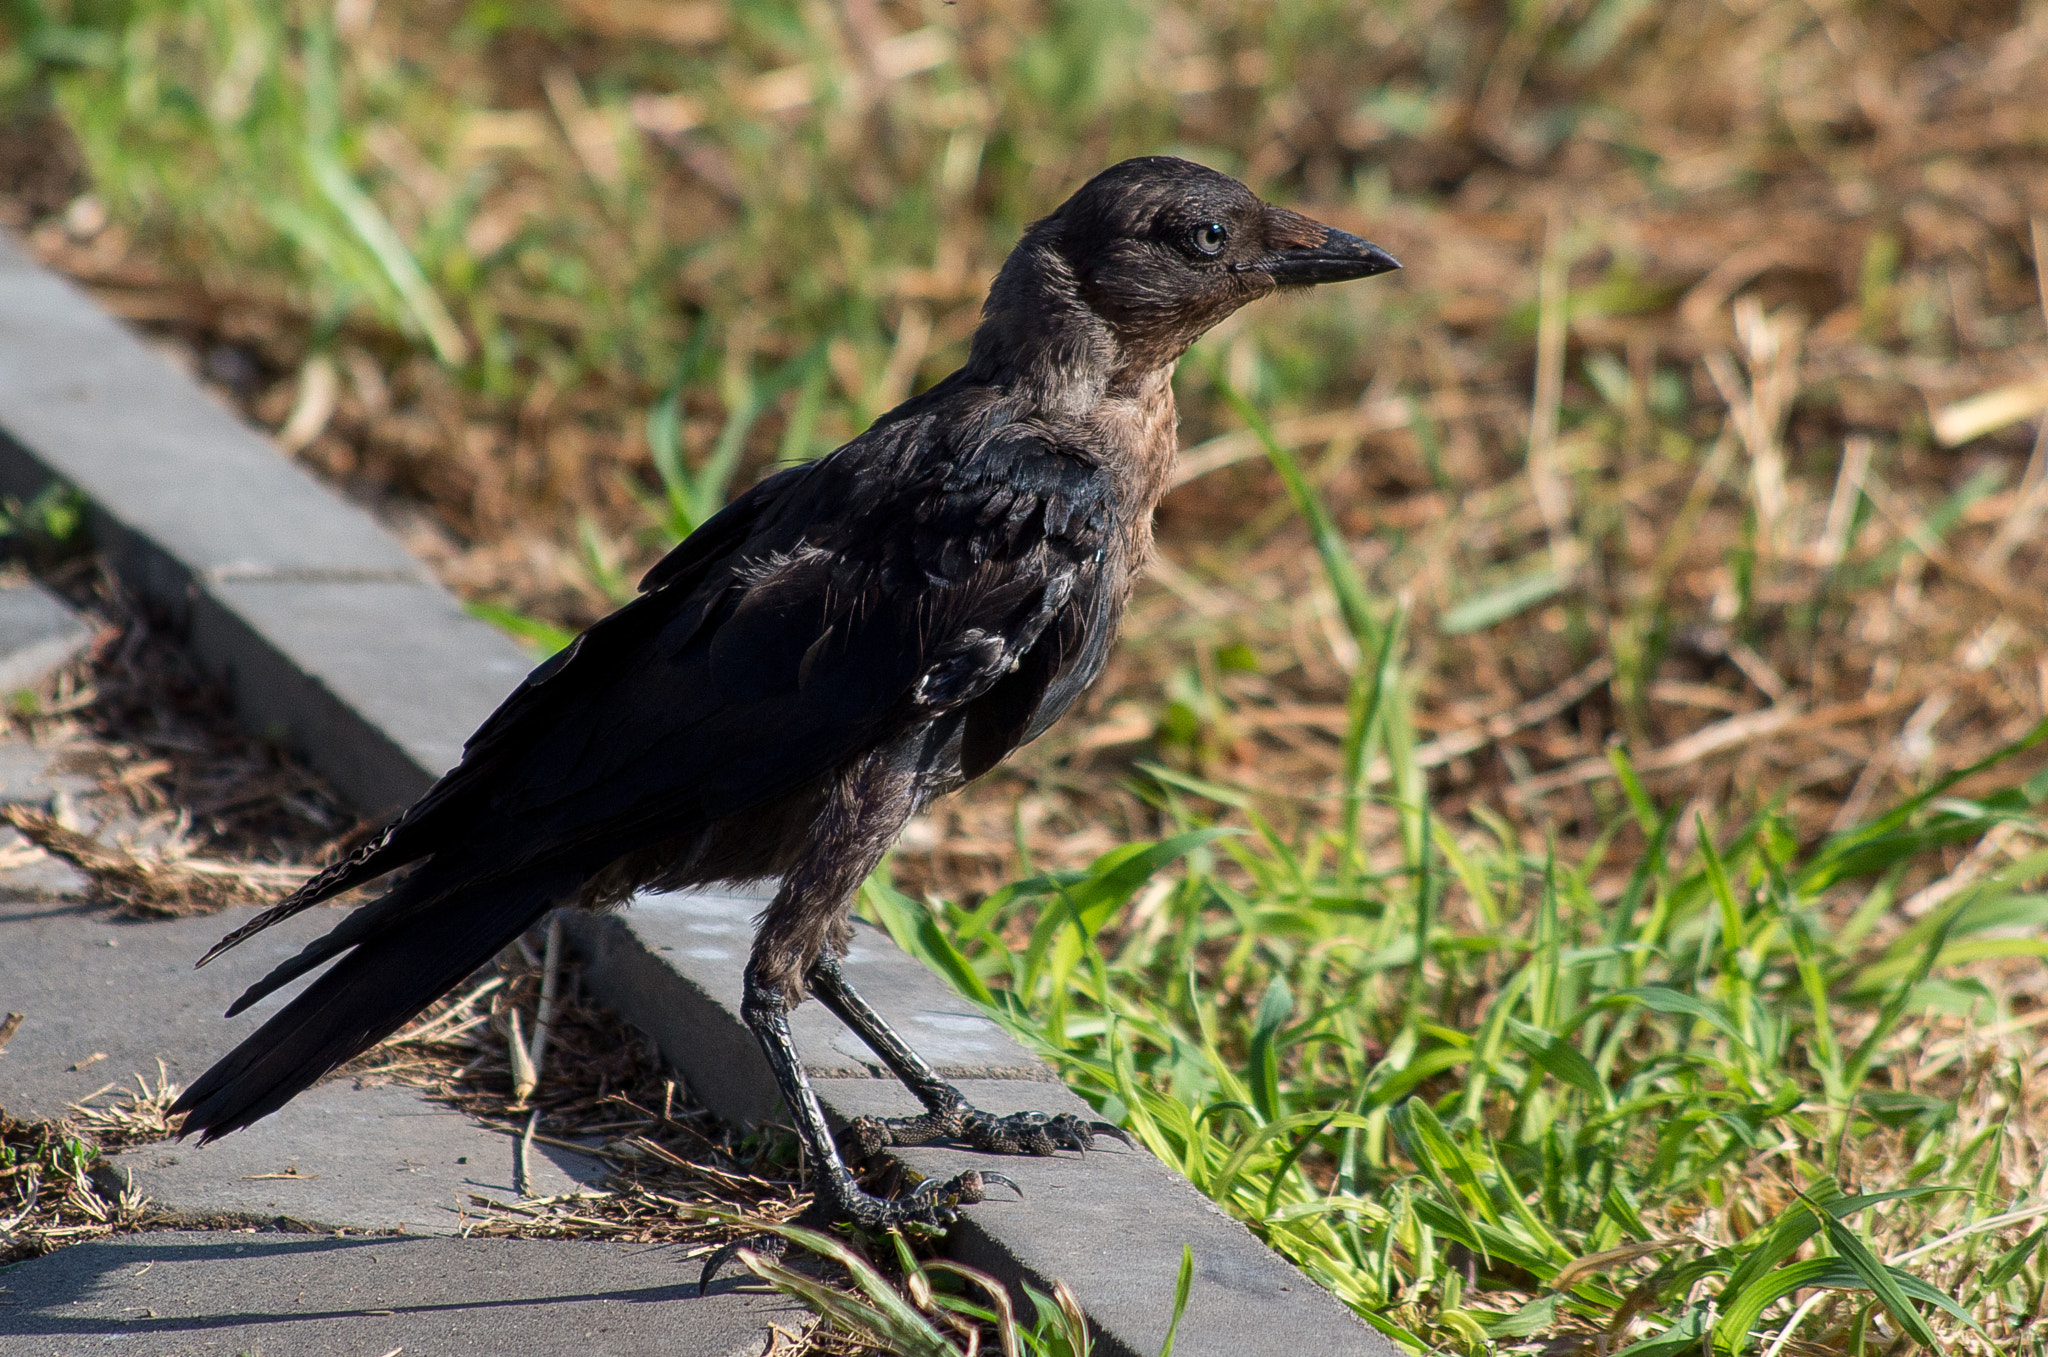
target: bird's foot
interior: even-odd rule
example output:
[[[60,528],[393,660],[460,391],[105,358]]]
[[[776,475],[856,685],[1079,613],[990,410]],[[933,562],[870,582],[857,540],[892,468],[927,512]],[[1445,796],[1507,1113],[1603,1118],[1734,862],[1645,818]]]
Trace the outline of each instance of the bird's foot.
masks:
[[[940,1232],[957,1222],[959,1206],[981,1203],[990,1185],[1007,1187],[1021,1199],[1024,1195],[1022,1187],[1006,1175],[990,1171],[969,1169],[947,1179],[925,1178],[906,1193],[884,1197],[863,1191],[848,1181],[841,1198],[832,1203],[838,1215],[866,1231],[877,1232],[905,1228]]]
[[[986,1153],[1048,1156],[1063,1148],[1084,1152],[1092,1148],[1093,1136],[1109,1136],[1135,1149],[1130,1137],[1120,1128],[1102,1121],[1086,1122],[1073,1115],[1026,1112],[997,1116],[975,1108],[963,1101],[949,1109],[901,1118],[860,1117],[848,1125],[844,1138],[846,1148],[856,1161],[864,1161],[886,1146],[921,1146],[943,1139],[955,1139]]]
[[[878,1233],[899,1229],[917,1232],[941,1232],[958,1220],[958,1207],[982,1202],[990,1185],[1007,1187],[1023,1198],[1023,1188],[1004,1174],[970,1169],[947,1179],[924,1179],[907,1193],[885,1198],[862,1190],[844,1170],[824,1187],[812,1209],[798,1221],[817,1229],[834,1221],[851,1223],[863,1231]],[[727,1243],[710,1256],[699,1278],[700,1295],[742,1249],[777,1259],[789,1249],[788,1241],[776,1234],[760,1234]]]

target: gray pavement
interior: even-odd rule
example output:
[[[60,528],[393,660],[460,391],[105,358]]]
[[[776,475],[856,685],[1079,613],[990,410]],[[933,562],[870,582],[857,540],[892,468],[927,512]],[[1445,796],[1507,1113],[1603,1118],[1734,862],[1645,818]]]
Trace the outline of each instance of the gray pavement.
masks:
[[[251,980],[287,958],[342,917],[338,910],[315,909],[251,939],[229,957],[197,971],[193,964],[217,939],[257,911],[248,907],[174,920],[133,920],[79,900],[51,900],[22,887],[6,872],[0,876],[0,1009],[22,1013],[24,1021],[0,1058],[0,1106],[18,1117],[61,1119],[71,1103],[114,1081],[132,1091],[138,1073],[154,1086],[161,1066],[172,1082],[187,1084],[276,1008],[270,1003],[230,1021],[221,1015]]]
[[[21,583],[0,587],[0,700],[36,686],[81,653],[92,640],[92,630],[67,606],[38,584]],[[55,766],[56,753],[18,736],[0,742],[0,805],[45,805],[56,795],[77,796],[91,790],[92,780]],[[0,867],[0,890],[47,900],[74,900],[84,898],[85,877],[68,864],[45,855],[23,864]],[[26,840],[10,826],[0,825],[0,863],[27,854]],[[0,995],[0,1012],[5,1012],[5,997]]]
[[[73,486],[86,498],[88,531],[126,585],[183,627],[195,659],[230,686],[240,713],[253,729],[279,732],[367,816],[399,809],[458,759],[463,739],[522,678],[533,662],[514,642],[466,613],[369,513],[328,490],[64,280],[39,267],[0,231],[0,493],[25,499],[55,480]]]
[[[263,1224],[448,1236],[481,1214],[469,1203],[471,1194],[514,1201],[514,1138],[400,1086],[356,1088],[345,1078],[317,1087],[258,1124],[205,1147],[186,1141],[144,1146],[110,1157],[112,1167],[180,1225]],[[536,1141],[529,1156],[532,1195],[546,1197],[600,1185],[606,1173],[602,1160]]]
[[[574,1241],[344,1237],[268,1232],[153,1232],[80,1244],[0,1272],[0,1351],[11,1357],[74,1357],[111,1353],[130,1357],[388,1357],[397,1351],[428,1357],[758,1357],[773,1342],[770,1325],[801,1333],[807,1317],[783,1298],[723,1285],[698,1298],[694,1267],[675,1248]]]
[[[699,1301],[695,1268],[677,1250],[585,1242],[453,1238],[476,1213],[469,1197],[515,1198],[513,1137],[398,1085],[361,1087],[343,1077],[314,1088],[274,1115],[209,1147],[175,1141],[137,1147],[108,1158],[100,1182],[141,1192],[169,1224],[207,1228],[205,1233],[162,1232],[83,1243],[0,1270],[0,1354],[359,1354],[380,1357],[399,1347],[436,1354],[760,1354],[771,1345],[770,1323],[800,1332],[809,1316],[775,1297],[737,1293],[731,1283]],[[0,842],[0,1011],[22,1016],[0,1054],[0,1110],[22,1119],[63,1120],[80,1102],[190,1081],[295,992],[297,986],[231,1021],[220,1016],[245,985],[337,922],[342,911],[320,907],[262,934],[202,971],[192,965],[213,942],[256,912],[251,907],[174,920],[132,921],[88,901],[77,871],[28,849],[8,827]],[[46,595],[16,607],[0,589],[0,677],[31,687],[69,653],[47,644],[54,601]],[[41,805],[91,785],[17,734],[0,732],[0,803]],[[600,1182],[601,1160],[538,1142],[529,1157],[534,1195],[560,1195]]]
[[[195,971],[193,964],[215,940],[257,912],[251,907],[174,920],[128,921],[97,905],[0,896],[0,1010],[22,1013],[24,1020],[0,1057],[0,1108],[22,1119],[61,1120],[76,1101],[98,1093],[101,1103],[161,1080],[186,1085],[281,1005],[276,997],[231,1020],[220,1016],[243,987],[338,921],[341,910],[318,908],[258,935],[212,965]],[[453,1233],[468,1192],[510,1193],[511,1139],[404,1087],[357,1088],[345,1078],[319,1086],[260,1123],[211,1145],[148,1146],[113,1158],[138,1188],[181,1221],[246,1223],[277,1218],[324,1227]],[[600,1163],[571,1151],[535,1144],[531,1158],[535,1195],[571,1192],[602,1178]]]
[[[4,653],[0,653],[0,694],[10,694],[21,689],[35,687],[42,679],[80,654],[92,639],[92,631],[73,611],[45,590],[31,585],[0,589],[0,636],[5,638]]]

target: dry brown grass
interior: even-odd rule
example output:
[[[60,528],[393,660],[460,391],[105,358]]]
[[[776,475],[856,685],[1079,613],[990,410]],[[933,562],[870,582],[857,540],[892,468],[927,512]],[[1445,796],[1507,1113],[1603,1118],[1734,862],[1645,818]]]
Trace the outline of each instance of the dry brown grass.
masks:
[[[87,655],[50,678],[40,692],[20,695],[9,715],[15,735],[50,753],[56,772],[85,782],[84,791],[60,791],[48,808],[9,806],[1,816],[36,848],[73,862],[91,882],[94,898],[137,917],[162,917],[275,899],[341,850],[362,827],[327,786],[275,743],[253,736],[234,721],[226,693],[140,611],[93,557],[58,567],[53,578],[98,630]]]
[[[593,359],[593,335],[630,338],[621,290],[653,288],[724,334],[726,375],[689,390],[681,441],[701,456],[726,421],[734,364],[800,353],[822,288],[849,296],[813,446],[850,432],[873,403],[954,363],[1012,219],[1047,206],[1092,166],[1137,144],[1200,146],[1271,193],[1380,239],[1409,267],[1361,301],[1257,308],[1205,342],[1183,383],[1194,475],[1161,511],[1164,559],[1112,670],[1082,712],[1007,775],[938,810],[904,855],[910,880],[971,893],[1013,870],[1016,827],[1047,861],[1076,863],[1155,823],[1119,786],[1137,758],[1155,758],[1288,795],[1334,788],[1347,645],[1298,531],[1277,508],[1277,487],[1206,394],[1217,373],[1259,396],[1314,467],[1378,593],[1412,600],[1416,728],[1456,739],[1431,778],[1446,810],[1486,804],[1522,824],[1585,834],[1610,806],[1591,762],[1615,733],[1654,755],[1658,789],[1714,806],[1782,790],[1807,827],[1824,829],[2007,737],[2043,711],[2048,566],[2025,468],[2035,424],[2025,417],[1951,451],[1930,438],[1930,412],[2048,372],[2032,223],[2047,218],[2048,20],[2036,5],[1938,4],[1863,12],[1786,3],[1551,14],[1520,28],[1461,4],[1319,19],[1291,6],[1157,8],[1146,36],[1113,42],[1120,76],[1061,137],[1005,64],[1067,21],[1027,5],[855,7],[840,25],[819,12],[773,43],[736,18],[687,40],[589,5],[479,43],[439,8],[379,7],[360,59],[429,62],[448,109],[386,108],[363,132],[373,185],[402,229],[423,231],[464,166],[487,184],[461,221],[471,247],[544,238],[601,276],[583,293],[507,264],[477,286],[533,363],[502,394],[468,389],[374,323],[353,320],[321,375],[303,291],[243,267],[160,207],[141,221],[58,211],[60,165],[17,173],[16,217],[43,258],[83,279],[273,428],[315,401],[300,457],[381,505],[457,590],[575,625],[606,606],[605,566],[642,564],[659,548],[633,487],[655,485],[640,416],[661,380],[657,356]],[[769,82],[861,65],[861,51],[935,24],[958,35],[960,73],[985,73],[978,105],[943,68],[769,113]],[[854,272],[843,241],[788,258],[800,232],[839,229],[895,192],[920,204],[907,233],[940,242],[932,261]],[[1481,631],[1447,636],[1436,622],[1501,581],[1562,564],[1570,582],[1555,598]],[[1605,656],[1615,675],[1511,734],[1466,738]],[[977,155],[978,178],[888,187],[947,148]],[[794,417],[788,396],[756,424],[751,464],[769,457]],[[741,93],[682,132],[692,79]],[[604,183],[615,174],[647,207],[621,219]],[[800,166],[816,170],[810,207],[788,207]],[[883,127],[894,157],[846,160]],[[1257,660],[1255,676],[1217,663],[1237,643]],[[1028,168],[986,148],[1030,140]],[[1557,294],[1538,316],[1546,260]],[[604,117],[640,128],[605,141]]]

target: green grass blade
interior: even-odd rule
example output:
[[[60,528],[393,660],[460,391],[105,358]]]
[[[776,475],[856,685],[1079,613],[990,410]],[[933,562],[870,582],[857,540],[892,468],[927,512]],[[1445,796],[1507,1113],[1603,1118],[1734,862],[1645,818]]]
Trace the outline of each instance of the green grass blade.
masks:
[[[1184,1314],[1190,1298],[1194,1266],[1191,1248],[1184,1244],[1182,1257],[1176,1282],[1173,1312],[1160,1351],[1160,1357],[1171,1357],[1179,1324]]]
[[[1943,1351],[1941,1343],[1926,1320],[1908,1299],[1897,1274],[1878,1260],[1858,1236],[1825,1207],[1809,1204],[1827,1235],[1830,1246],[1851,1266],[1869,1289],[1873,1291],[1903,1332],[1925,1347],[1937,1353]],[[1968,1322],[1967,1314],[1957,1309],[1956,1314]]]
[[[1987,1294],[1995,1291],[2017,1276],[2048,1235],[2048,1226],[2044,1226],[2027,1236],[2017,1245],[2000,1256],[1978,1282],[1980,1293]]]
[[[1216,391],[1258,440],[1303,520],[1308,524],[1323,570],[1334,592],[1347,627],[1364,652],[1373,653],[1381,649],[1381,627],[1370,606],[1368,592],[1349,548],[1319,496],[1314,492],[1294,455],[1278,442],[1260,411],[1225,379],[1219,377]]]

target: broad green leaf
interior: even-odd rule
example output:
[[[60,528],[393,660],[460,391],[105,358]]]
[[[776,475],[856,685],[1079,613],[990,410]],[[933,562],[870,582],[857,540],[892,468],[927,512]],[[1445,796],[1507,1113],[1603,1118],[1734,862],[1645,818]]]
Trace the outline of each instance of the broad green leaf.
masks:
[[[1703,1341],[1707,1334],[1710,1312],[1705,1304],[1689,1307],[1679,1320],[1662,1331],[1617,1350],[1613,1357],[1674,1357],[1701,1352]]]
[[[1494,1338],[1521,1338],[1543,1333],[1555,1326],[1560,1295],[1550,1294],[1529,1302],[1507,1317],[1484,1324],[1486,1336]]]
[[[1561,1039],[1511,1015],[1508,1020],[1510,1036],[1518,1046],[1547,1071],[1562,1082],[1584,1092],[1604,1106],[1611,1102],[1610,1091],[1593,1066],[1578,1049]]]
[[[1602,999],[1593,1008],[1619,1007],[1633,1003],[1667,1015],[1690,1017],[1707,1023],[1723,1033],[1740,1046],[1748,1045],[1722,1006],[1666,986],[1639,986],[1618,991]]]

